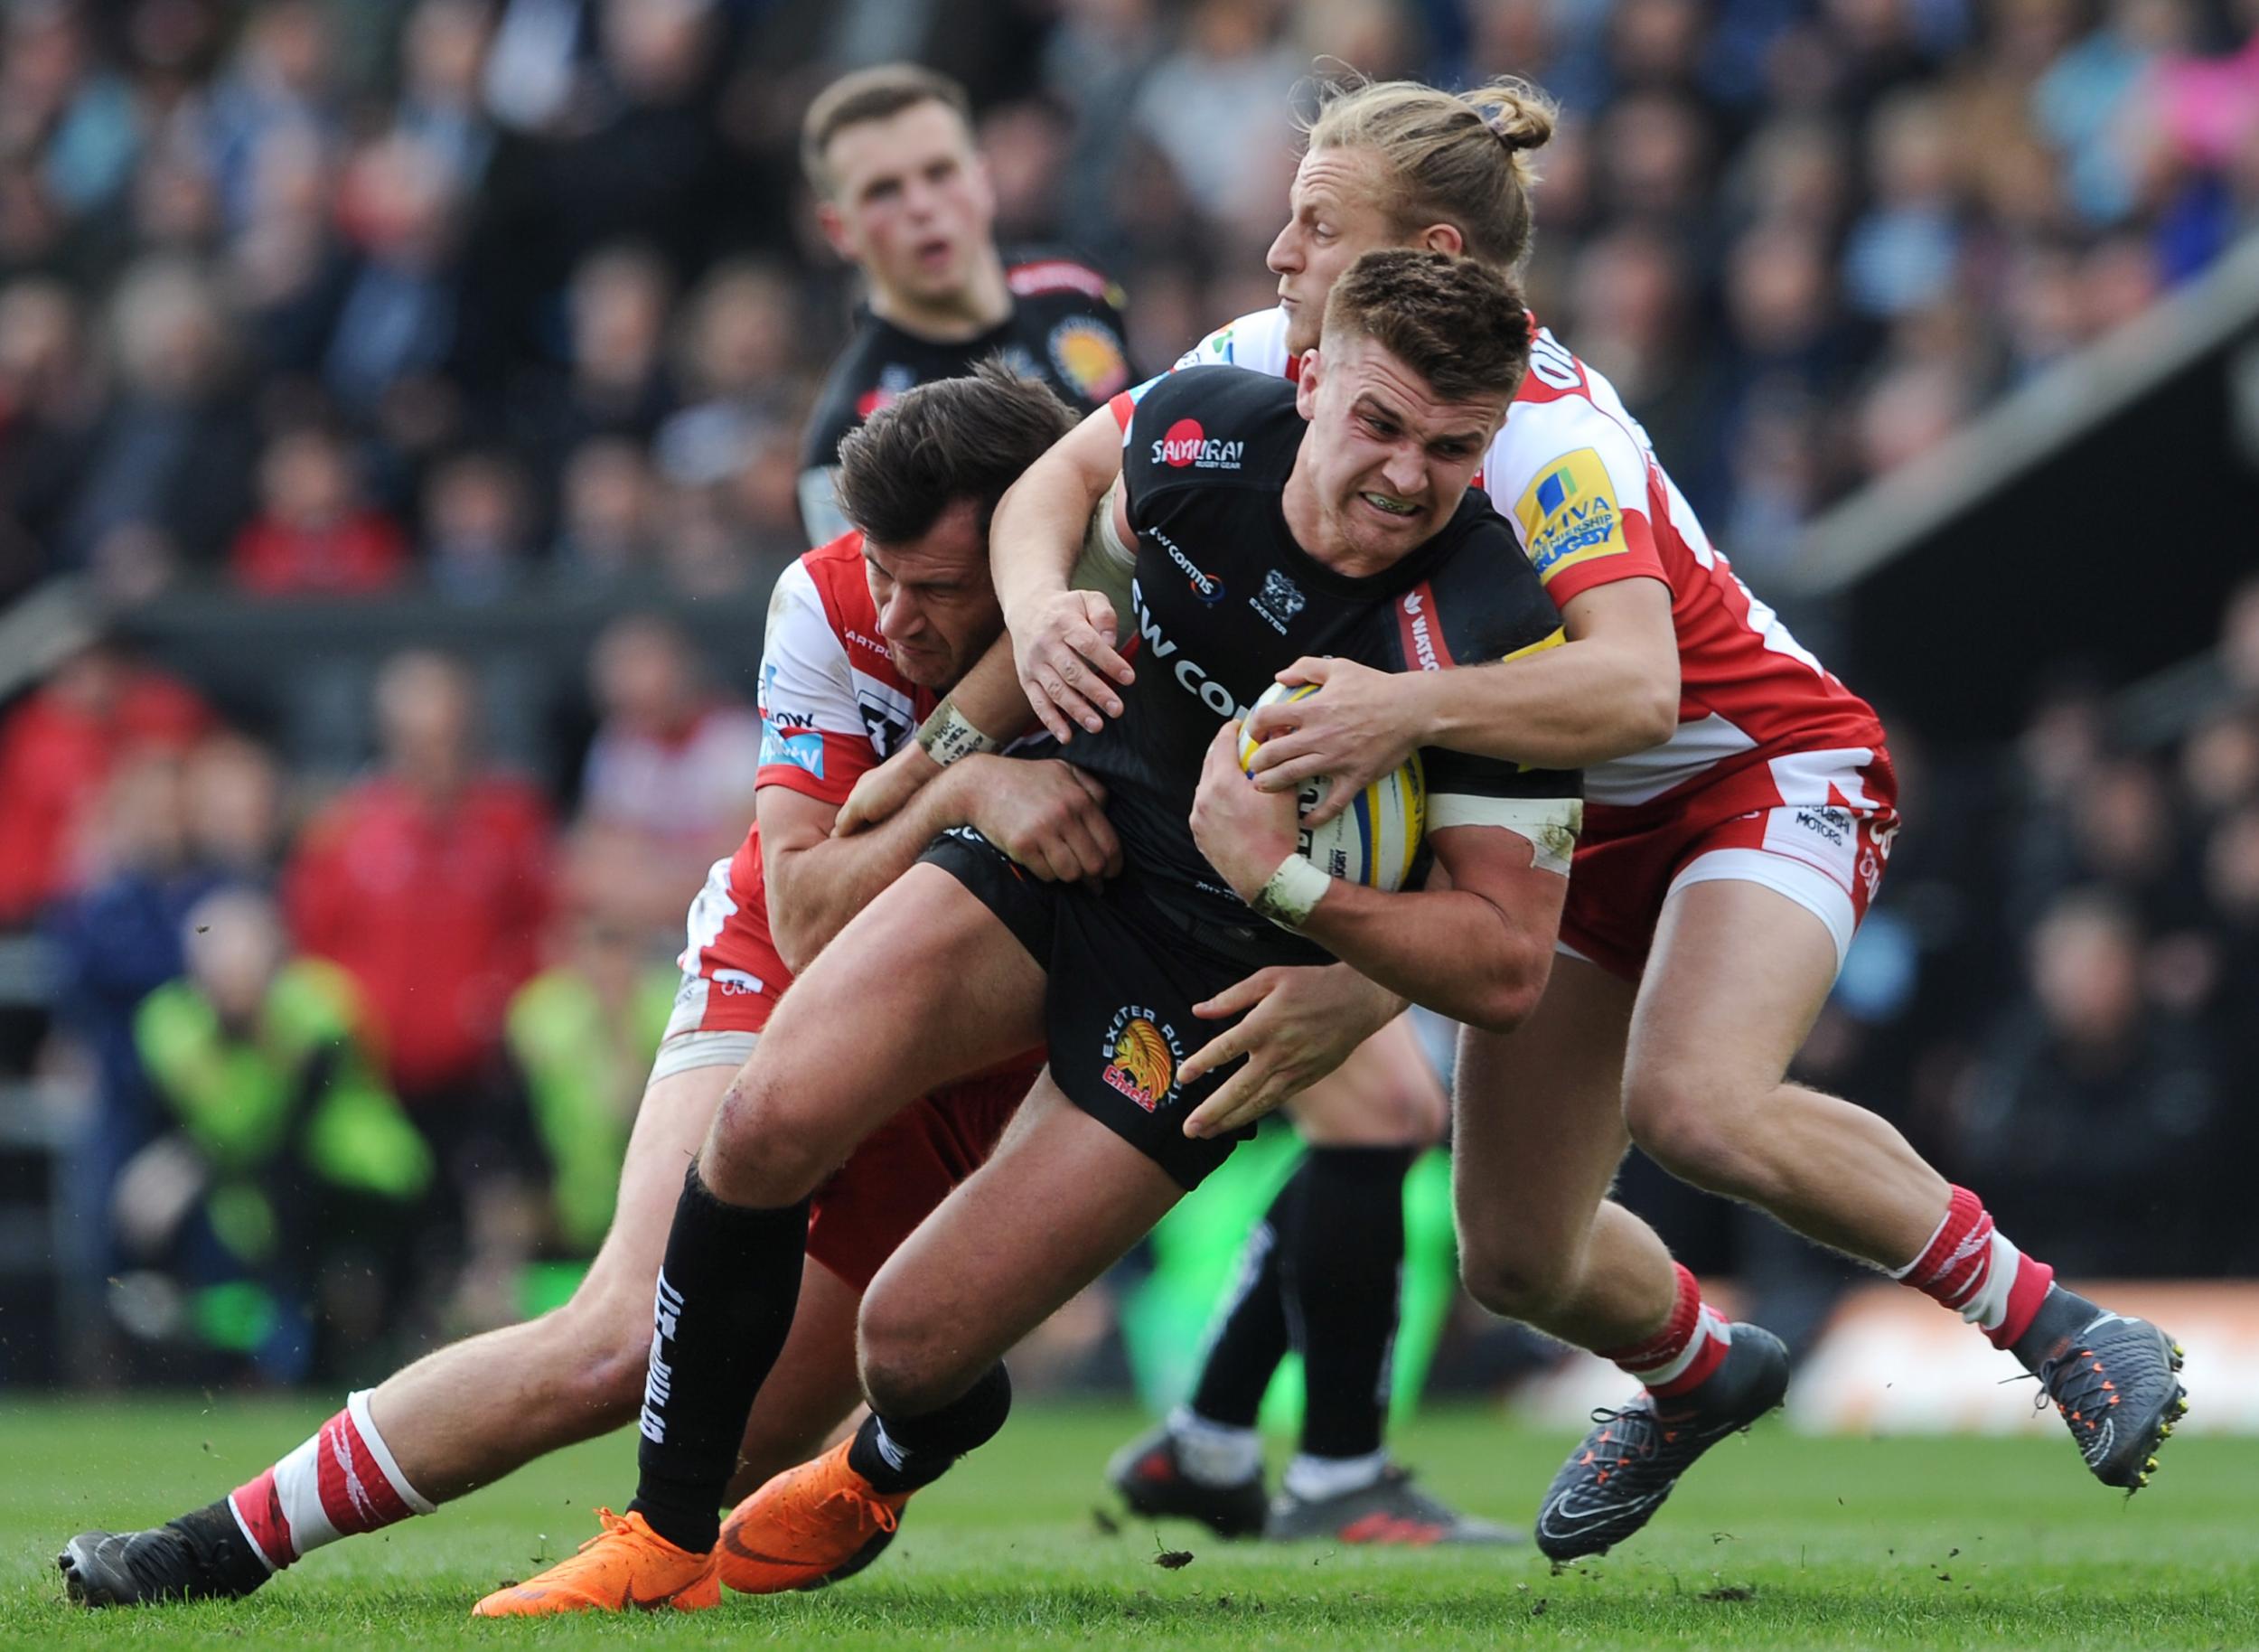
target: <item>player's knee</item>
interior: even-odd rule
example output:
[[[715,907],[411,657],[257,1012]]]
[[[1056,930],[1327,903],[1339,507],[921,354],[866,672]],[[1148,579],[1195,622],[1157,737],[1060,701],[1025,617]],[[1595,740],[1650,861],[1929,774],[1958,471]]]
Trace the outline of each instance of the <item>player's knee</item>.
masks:
[[[1624,1093],[1624,1118],[1632,1140],[1662,1168],[1681,1179],[1714,1192],[1735,1193],[1743,1190],[1748,1158],[1735,1124],[1741,1112],[1729,1091],[1695,1073],[1674,1073],[1627,1078]]]
[[[1306,1103],[1292,1113],[1298,1132],[1311,1147],[1429,1147],[1443,1140],[1449,1107],[1441,1088],[1423,1075],[1405,1075],[1401,1079],[1339,1097],[1332,1091],[1305,1093]]]
[[[866,1296],[858,1324],[858,1363],[863,1389],[874,1412],[885,1416],[921,1416],[946,1403],[964,1388],[961,1337],[952,1337],[938,1318],[902,1294],[874,1291]]]
[[[1567,1293],[1574,1262],[1567,1248],[1550,1245],[1533,1232],[1476,1228],[1462,1223],[1459,1239],[1461,1281],[1470,1296],[1487,1311],[1506,1319],[1541,1325]]]
[[[736,1204],[767,1207],[787,1206],[811,1196],[851,1150],[838,1143],[836,1122],[805,1103],[811,1092],[793,1084],[791,1075],[760,1072],[749,1067],[726,1091],[709,1142],[700,1159],[700,1176],[715,1197]]]

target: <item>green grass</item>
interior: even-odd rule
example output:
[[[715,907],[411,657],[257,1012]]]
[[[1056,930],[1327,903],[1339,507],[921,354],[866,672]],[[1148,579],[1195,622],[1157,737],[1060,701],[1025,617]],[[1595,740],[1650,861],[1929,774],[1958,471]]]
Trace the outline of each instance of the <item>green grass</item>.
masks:
[[[64,1604],[51,1563],[59,1541],[85,1525],[147,1524],[217,1495],[307,1432],[323,1413],[286,1403],[9,1404],[0,1411],[0,1646],[592,1646],[622,1640],[684,1646],[1043,1647],[1132,1645],[1233,1648],[1683,1646],[2154,1648],[2259,1645],[2259,1441],[2184,1438],[2172,1443],[2157,1485],[2132,1503],[2091,1483],[2063,1440],[1852,1441],[1797,1439],[1775,1425],[1716,1450],[1650,1530],[1617,1557],[1554,1575],[1528,1552],[1394,1553],[1221,1544],[1187,1525],[1103,1532],[1092,1516],[1103,1458],[1139,1422],[1122,1411],[1026,1409],[1000,1440],[916,1503],[892,1553],[865,1576],[830,1592],[768,1600],[730,1597],[717,1613],[488,1625],[464,1616],[477,1595],[567,1551],[592,1530],[591,1503],[625,1501],[633,1479],[629,1436],[566,1453],[433,1518],[324,1551],[247,1602],[133,1613],[85,1613]],[[1424,1418],[1398,1442],[1431,1486],[1477,1512],[1524,1519],[1568,1441],[1467,1411]],[[1177,1571],[1151,1563],[1161,1544],[1195,1554]]]

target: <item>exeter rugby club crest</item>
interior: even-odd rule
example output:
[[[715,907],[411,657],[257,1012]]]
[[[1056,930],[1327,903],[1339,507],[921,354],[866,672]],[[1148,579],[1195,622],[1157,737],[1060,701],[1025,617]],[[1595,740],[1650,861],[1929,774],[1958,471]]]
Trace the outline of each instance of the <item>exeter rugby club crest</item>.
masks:
[[[1113,1017],[1103,1040],[1102,1082],[1150,1113],[1175,1099],[1176,1069],[1184,1056],[1173,1028],[1158,1020],[1153,1009],[1131,1005],[1122,1007]]]

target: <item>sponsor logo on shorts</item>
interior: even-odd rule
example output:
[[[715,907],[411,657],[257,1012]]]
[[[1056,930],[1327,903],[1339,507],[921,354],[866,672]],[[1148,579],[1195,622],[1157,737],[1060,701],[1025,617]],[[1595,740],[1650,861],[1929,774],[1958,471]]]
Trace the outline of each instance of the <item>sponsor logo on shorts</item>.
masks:
[[[1839,809],[1802,807],[1795,810],[1793,817],[1795,824],[1839,849],[1849,846],[1854,825],[1850,815]]]
[[[1562,568],[1598,557],[1626,552],[1629,548],[1622,530],[1621,516],[1605,464],[1593,448],[1577,450],[1539,472],[1514,508],[1533,565],[1543,579]]]
[[[1166,534],[1157,530],[1147,530],[1147,536],[1161,546],[1173,564],[1186,575],[1193,591],[1204,604],[1212,605],[1221,600],[1226,593],[1225,582],[1202,569]]]
[[[1242,467],[1245,441],[1210,438],[1198,420],[1187,418],[1175,422],[1161,437],[1151,444],[1151,462],[1180,468],[1237,470]]]
[[[1267,570],[1261,590],[1250,600],[1249,605],[1282,635],[1286,633],[1289,622],[1306,606],[1306,597],[1286,574],[1275,568]]]
[[[1061,323],[1049,335],[1047,349],[1057,375],[1090,403],[1104,402],[1127,387],[1130,371],[1120,340],[1111,329],[1089,317],[1073,317]]]
[[[1149,1008],[1126,1004],[1115,1013],[1103,1040],[1101,1081],[1149,1113],[1176,1100],[1176,1072],[1184,1056],[1175,1031]]]

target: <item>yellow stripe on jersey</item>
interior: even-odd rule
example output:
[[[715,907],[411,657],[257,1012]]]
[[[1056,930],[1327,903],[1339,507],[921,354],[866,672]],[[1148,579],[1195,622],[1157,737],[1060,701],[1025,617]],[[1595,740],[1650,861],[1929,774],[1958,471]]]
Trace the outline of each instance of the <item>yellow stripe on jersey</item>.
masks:
[[[1563,628],[1556,627],[1551,633],[1538,641],[1512,651],[1502,658],[1502,662],[1507,662],[1534,655],[1561,645],[1566,641]]]

